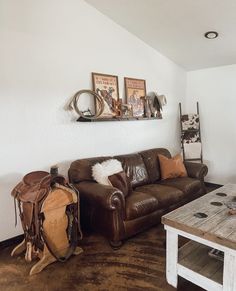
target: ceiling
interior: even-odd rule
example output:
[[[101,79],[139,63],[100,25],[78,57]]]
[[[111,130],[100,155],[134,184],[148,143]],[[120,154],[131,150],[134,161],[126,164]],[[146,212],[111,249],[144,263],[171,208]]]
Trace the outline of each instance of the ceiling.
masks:
[[[155,49],[175,62],[187,70],[193,70],[223,65],[236,64],[236,0],[84,0],[93,6]],[[219,34],[218,39],[209,40],[204,37],[204,33],[211,30],[216,30]]]

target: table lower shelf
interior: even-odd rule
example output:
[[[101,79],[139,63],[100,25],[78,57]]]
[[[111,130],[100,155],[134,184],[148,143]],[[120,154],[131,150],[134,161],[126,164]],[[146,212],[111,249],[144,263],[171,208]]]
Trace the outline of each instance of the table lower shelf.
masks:
[[[210,247],[200,244],[194,241],[190,241],[179,249],[178,268],[178,275],[188,280],[189,278],[193,282],[194,277],[199,283],[199,280],[202,280],[202,284],[205,286],[215,286],[215,289],[211,290],[222,290],[223,280],[223,262],[209,256],[208,253],[211,249]]]

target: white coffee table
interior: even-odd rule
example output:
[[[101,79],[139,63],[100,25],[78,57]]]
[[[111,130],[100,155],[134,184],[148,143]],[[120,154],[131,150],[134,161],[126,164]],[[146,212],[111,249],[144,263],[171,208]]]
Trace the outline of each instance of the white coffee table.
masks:
[[[177,287],[177,281],[178,275],[207,290],[214,291],[236,291],[236,216],[229,216],[227,207],[223,204],[226,202],[236,200],[236,184],[228,184],[167,214],[162,217],[162,222],[167,232],[166,234],[167,238],[166,271],[167,282],[172,286]],[[208,256],[208,251],[214,248],[224,252],[224,262]],[[182,236],[191,240],[179,249],[178,246],[178,236]],[[207,218],[199,218],[193,215],[199,212],[207,214]],[[223,193],[228,196],[218,196]]]

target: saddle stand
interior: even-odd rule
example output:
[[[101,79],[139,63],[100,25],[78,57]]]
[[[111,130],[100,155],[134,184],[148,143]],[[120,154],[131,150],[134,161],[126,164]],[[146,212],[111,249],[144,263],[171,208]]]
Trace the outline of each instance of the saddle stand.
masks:
[[[25,259],[28,263],[37,258],[41,259],[30,269],[30,275],[41,272],[46,266],[58,260],[63,262],[67,260],[72,254],[77,255],[84,251],[78,245],[78,239],[82,238],[79,221],[79,197],[75,190],[70,185],[66,183],[64,177],[60,176],[54,178],[46,172],[34,172],[25,176],[22,182],[18,184],[12,192],[12,194],[18,202],[21,220],[24,231],[25,237],[23,241],[12,250],[11,257],[25,252]]]

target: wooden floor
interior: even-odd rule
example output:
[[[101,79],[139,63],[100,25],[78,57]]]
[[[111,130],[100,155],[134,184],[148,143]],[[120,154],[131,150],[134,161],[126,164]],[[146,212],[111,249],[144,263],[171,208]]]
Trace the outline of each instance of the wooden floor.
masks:
[[[138,235],[130,239],[117,251],[112,250],[103,237],[98,235],[86,236],[81,243],[81,247],[85,250],[82,255],[72,257],[65,263],[56,262],[49,266],[40,274],[29,277],[28,273],[32,265],[25,263],[23,256],[16,258],[11,258],[10,253],[13,247],[8,247],[2,250],[0,254],[0,290],[9,291],[42,290],[46,291],[63,290],[128,290],[132,291],[139,290],[159,290],[174,291],[176,289],[168,285],[165,279],[165,232],[162,226],[160,225]],[[177,290],[186,291],[201,291],[202,289],[184,280],[180,280],[179,285]],[[185,243],[183,240],[181,244]]]
[[[117,251],[112,250],[108,243],[102,236],[93,234],[89,236],[85,236],[80,245],[84,251],[81,255],[72,257],[65,263],[56,262],[47,267],[42,273],[30,277],[28,274],[32,264],[27,264],[22,256],[15,258],[9,257],[14,246],[4,248],[0,250],[0,291],[42,291],[93,290],[124,290],[135,291],[148,290],[152,291],[157,290],[174,291],[176,289],[167,284],[165,277],[165,259],[166,255],[165,244],[165,232],[161,224],[148,230],[126,241],[124,245]],[[180,278],[177,291],[202,291],[203,289],[192,284]],[[187,242],[182,240],[180,246]]]

